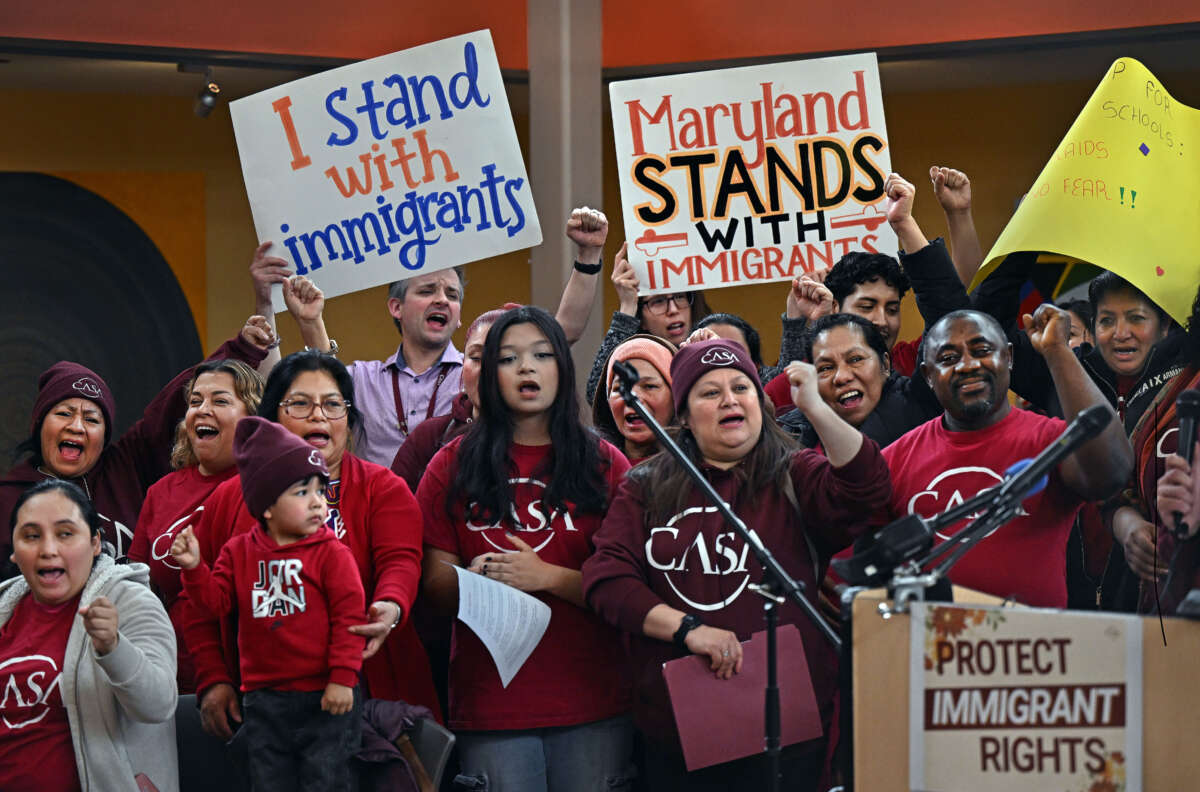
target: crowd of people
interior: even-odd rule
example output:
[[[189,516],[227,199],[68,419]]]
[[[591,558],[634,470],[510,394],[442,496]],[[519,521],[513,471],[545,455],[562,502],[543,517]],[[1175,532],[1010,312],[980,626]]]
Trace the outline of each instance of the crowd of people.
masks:
[[[952,582],[1033,606],[1171,613],[1200,582],[1200,477],[1181,456],[1176,397],[1200,384],[1200,292],[1185,328],[1130,282],[1108,271],[1091,282],[1088,299],[1017,314],[1036,254],[1011,255],[970,295],[965,288],[983,262],[965,173],[935,166],[929,180],[946,217],[949,242],[928,239],[912,215],[916,186],[894,173],[885,181],[885,214],[901,245],[899,257],[859,251],[787,285],[778,362],[763,362],[759,330],[740,316],[712,311],[703,291],[645,295],[621,244],[610,277],[619,303],[581,392],[572,363],[600,283],[607,219],[584,206],[566,221],[576,260],[556,313],[504,301],[470,321],[462,353],[453,345],[467,285],[463,267],[418,274],[390,285],[386,307],[401,340],[387,360],[348,362],[325,326],[323,293],[262,244],[249,265],[258,313],[211,357],[171,380],[128,432],[113,438],[114,393],[85,363],[58,361],[39,378],[29,437],[0,483],[0,508],[10,519],[7,580],[0,584],[0,788],[7,790],[178,790],[174,715],[179,694],[195,694],[204,731],[223,741],[254,789],[355,789],[354,760],[371,700],[424,706],[458,738],[449,787],[479,790],[725,790],[763,775],[761,755],[688,771],[662,665],[697,654],[712,672],[711,696],[744,667],[744,642],[762,628],[761,566],[628,399],[629,392],[814,600],[833,584],[830,559],[868,546],[876,529],[911,513],[929,518],[997,483],[1014,463],[1038,455],[1082,411],[1099,406],[1112,416],[1103,430],[1063,460],[1012,521],[982,540],[951,571]],[[505,684],[482,639],[457,619],[458,567],[530,594],[549,606],[550,626],[515,676]],[[779,609],[780,623],[799,628],[824,737],[785,747],[780,765],[788,789],[814,789],[831,775],[839,660],[815,623],[790,601]],[[306,349],[281,358],[269,300],[277,283]],[[925,326],[917,339],[900,339],[900,303],[911,289]],[[617,369],[637,374],[627,392]]]

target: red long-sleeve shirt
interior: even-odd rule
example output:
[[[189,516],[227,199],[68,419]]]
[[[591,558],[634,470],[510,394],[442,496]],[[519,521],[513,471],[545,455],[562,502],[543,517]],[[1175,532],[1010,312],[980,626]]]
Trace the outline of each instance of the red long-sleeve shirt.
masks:
[[[340,500],[338,505],[345,533],[340,539],[352,551],[368,601],[392,600],[402,607],[404,622],[390,634],[380,651],[363,663],[363,672],[371,697],[420,704],[440,713],[423,647],[407,619],[420,579],[422,520],[416,501],[405,483],[385,468],[347,454],[343,456],[340,474]],[[237,677],[236,647],[228,620],[220,621],[191,604],[184,616],[184,634],[196,668],[197,690],[201,692],[218,683],[234,684]],[[250,515],[243,500],[238,476],[220,485],[206,503],[199,523],[194,528],[204,559],[212,564],[224,544],[234,535],[258,528],[258,522]]]
[[[366,639],[350,632],[349,627],[366,621],[363,589],[352,553],[325,525],[314,534],[289,545],[278,545],[261,527],[232,537],[223,547],[212,571],[205,562],[181,574],[188,597],[217,615],[236,613],[242,691],[265,688],[298,691],[319,691],[331,682],[350,687],[356,685]]]

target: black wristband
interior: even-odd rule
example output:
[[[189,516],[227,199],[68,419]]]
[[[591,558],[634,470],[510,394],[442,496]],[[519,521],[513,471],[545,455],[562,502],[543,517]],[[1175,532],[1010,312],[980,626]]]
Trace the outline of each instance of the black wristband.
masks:
[[[593,265],[587,265],[575,259],[573,268],[583,274],[590,275],[595,275],[601,272],[603,265],[603,260]]]
[[[692,630],[704,624],[699,617],[694,614],[688,613],[684,616],[678,629],[674,634],[672,639],[675,644],[682,649],[687,649],[686,642],[686,636]]]

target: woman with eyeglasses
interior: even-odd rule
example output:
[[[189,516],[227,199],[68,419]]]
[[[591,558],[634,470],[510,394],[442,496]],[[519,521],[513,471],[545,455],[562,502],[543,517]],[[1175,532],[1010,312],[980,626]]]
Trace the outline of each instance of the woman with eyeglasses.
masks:
[[[258,415],[278,423],[305,440],[325,459],[331,479],[324,495],[329,506],[326,524],[351,549],[359,569],[368,604],[368,623],[351,628],[368,639],[362,672],[365,698],[401,700],[438,709],[426,655],[407,618],[420,581],[421,565],[422,518],[409,487],[389,470],[356,457],[347,449],[351,432],[362,418],[354,405],[353,382],[345,366],[332,356],[308,350],[287,356],[272,371],[263,393]],[[211,734],[229,740],[242,713],[236,696],[237,664],[230,622],[218,622],[190,603],[185,614],[184,634],[195,667],[203,727]],[[225,542],[236,534],[259,528],[244,502],[239,477],[234,477],[220,485],[205,503],[197,524],[193,526],[204,559],[212,565]]]
[[[677,346],[687,338],[698,321],[711,313],[702,290],[644,297],[638,297],[639,280],[627,259],[627,242],[622,245],[615,258],[612,281],[619,299],[618,309],[613,313],[608,330],[597,353],[586,387],[586,397],[590,404],[594,399],[596,390],[605,376],[607,361],[615,348],[634,334],[647,333],[660,337]]]
[[[679,347],[703,321],[712,314],[702,290],[638,297],[639,280],[627,258],[627,243],[623,243],[615,258],[612,281],[619,299],[619,306],[612,316],[609,328],[598,350],[586,387],[586,398],[589,403],[594,402],[596,390],[605,378],[607,362],[614,349],[634,334],[647,333],[660,337]],[[797,280],[793,282],[787,301],[787,310],[782,317],[782,334],[779,361],[798,360],[805,323],[799,311]],[[747,322],[729,314],[721,314],[721,320],[712,324],[715,335],[739,341],[749,351],[756,355],[758,334]],[[756,358],[756,365],[764,382],[782,371],[781,367],[766,367]]]

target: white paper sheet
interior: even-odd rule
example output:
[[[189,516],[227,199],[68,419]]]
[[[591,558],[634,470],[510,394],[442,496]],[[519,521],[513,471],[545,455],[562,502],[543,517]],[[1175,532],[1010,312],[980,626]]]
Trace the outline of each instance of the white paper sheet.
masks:
[[[508,685],[540,641],[548,626],[551,614],[550,607],[533,596],[455,565],[458,580],[459,594],[458,619],[471,628],[489,651],[495,663],[504,687]]]

